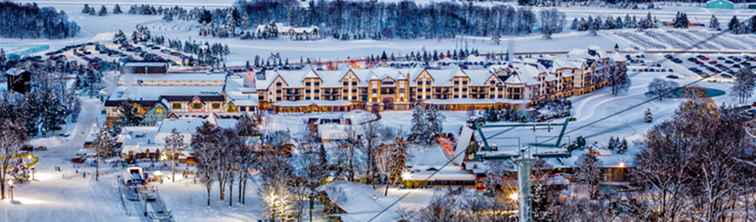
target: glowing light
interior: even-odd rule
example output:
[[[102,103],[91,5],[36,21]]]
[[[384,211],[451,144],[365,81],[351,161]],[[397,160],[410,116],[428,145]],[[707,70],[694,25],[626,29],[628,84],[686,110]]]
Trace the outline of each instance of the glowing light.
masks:
[[[19,204],[26,205],[37,205],[50,203],[48,201],[37,199],[23,197],[19,197],[15,196],[13,201]],[[10,201],[9,198],[8,201]]]
[[[624,162],[620,162],[618,166],[620,168],[625,168],[625,163]]]
[[[55,173],[47,172],[35,172],[35,176],[34,177],[36,181],[46,181],[58,178],[61,177],[58,175],[57,177]]]
[[[513,201],[517,201],[519,198],[519,193],[517,192],[513,192],[508,195],[508,199],[512,200]]]

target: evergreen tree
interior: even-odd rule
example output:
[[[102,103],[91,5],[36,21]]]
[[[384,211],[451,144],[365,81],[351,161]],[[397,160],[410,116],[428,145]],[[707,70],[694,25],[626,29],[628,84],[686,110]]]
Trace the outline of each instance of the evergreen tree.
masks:
[[[416,144],[427,144],[426,142],[430,140],[430,135],[428,134],[429,130],[429,125],[427,120],[426,111],[424,107],[420,104],[416,104],[413,109],[412,118],[411,122],[412,126],[410,131],[409,140],[410,141]]]
[[[108,14],[107,8],[103,5],[103,7],[102,5],[98,13],[98,16],[104,16]]]
[[[653,120],[653,115],[650,109],[647,109],[644,114],[644,121],[647,123],[651,123]]]
[[[673,20],[673,27],[678,28],[688,28],[689,25],[689,21],[686,14],[685,13],[677,12],[677,13],[674,19]]]
[[[121,14],[123,13],[121,8],[119,4],[116,4],[113,9],[113,14]]]
[[[736,32],[738,31],[740,25],[741,25],[739,20],[738,20],[737,16],[733,16],[729,23],[728,24],[728,29],[735,34],[740,34]]]
[[[710,19],[709,26],[709,28],[715,30],[719,30],[720,28],[720,24],[718,20],[715,15],[712,15]]]
[[[84,6],[82,10],[81,11],[82,14],[89,14],[90,12],[90,10],[92,10],[88,4],[84,4]]]
[[[434,141],[432,141],[433,137],[443,132],[443,123],[446,117],[442,114],[440,112],[435,106],[431,105],[427,108],[425,115],[426,113],[426,120],[429,125],[428,124],[429,130],[428,134],[429,133],[432,139],[425,144],[430,144]]]
[[[0,3],[0,16],[2,23],[0,26],[0,37],[11,38],[38,38],[61,39],[75,36],[80,31],[80,27],[74,22],[70,20],[66,14],[51,7],[39,7],[35,4],[19,4],[7,1],[4,1]],[[89,12],[95,10],[86,5],[82,12],[86,11]]]
[[[628,148],[628,143],[626,139],[624,137],[619,144],[617,148],[617,153],[622,154],[624,154]]]

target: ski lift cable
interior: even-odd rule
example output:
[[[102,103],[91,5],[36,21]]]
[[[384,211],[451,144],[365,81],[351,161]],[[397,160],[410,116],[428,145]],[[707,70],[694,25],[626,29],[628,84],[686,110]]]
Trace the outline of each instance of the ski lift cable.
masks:
[[[678,87],[673,90],[669,90],[661,94],[643,101],[637,104],[632,105],[626,108],[610,114],[565,132],[565,135],[575,132],[603,121],[651,102],[663,96],[667,96],[671,93],[697,83],[717,75],[710,75],[693,81]],[[368,222],[372,222],[381,215],[397,204],[409,195],[413,190],[407,192],[392,202],[386,207],[368,220]],[[732,30],[726,29],[691,45],[680,51],[686,51],[708,42],[731,31]],[[465,152],[459,152],[442,165],[439,169],[448,166],[455,159]],[[427,181],[433,178],[440,170],[438,171],[434,171],[425,179]],[[663,58],[650,64],[660,64],[669,59]],[[548,142],[554,139],[553,137],[542,142]],[[744,25],[747,20],[745,20],[739,24]],[[636,74],[641,72],[637,71]]]

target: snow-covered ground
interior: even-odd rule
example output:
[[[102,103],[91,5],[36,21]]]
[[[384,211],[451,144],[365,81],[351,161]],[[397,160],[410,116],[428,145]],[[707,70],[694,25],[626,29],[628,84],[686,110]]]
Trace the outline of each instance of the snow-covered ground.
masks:
[[[99,182],[94,182],[91,175],[93,168],[83,168],[90,173],[87,179],[75,174],[68,160],[81,146],[85,136],[99,117],[100,104],[95,100],[85,100],[80,119],[73,129],[70,138],[43,139],[32,141],[33,144],[49,146],[50,151],[40,152],[41,162],[35,175],[38,180],[30,184],[19,185],[16,190],[16,203],[0,202],[0,221],[133,221],[140,219],[135,216],[128,216],[121,204],[116,187],[115,172],[109,169]],[[262,218],[263,207],[257,194],[255,184],[251,183],[247,193],[247,205],[228,207],[224,201],[214,200],[211,207],[206,207],[204,187],[187,179],[174,184],[167,182],[158,186],[160,194],[178,221],[252,221]],[[671,117],[682,99],[666,99],[662,101],[655,101],[592,126],[569,133],[567,139],[571,140],[580,135],[588,137],[589,143],[596,141],[603,143],[611,136],[627,137],[633,147],[637,145],[633,142],[641,141],[644,133],[653,125],[643,122],[643,110],[650,108],[657,123]],[[612,113],[647,99],[643,94],[653,78],[663,78],[669,73],[638,73],[632,75],[633,85],[627,93],[617,96],[610,96],[606,89],[572,99],[574,107],[573,113],[578,119],[568,127],[570,131]],[[290,130],[295,136],[304,133],[304,123],[307,118],[325,115],[318,113],[304,114],[284,114],[267,116],[264,129]],[[390,189],[389,196],[395,198],[410,192],[397,207],[404,209],[419,209],[429,202],[435,193],[444,191]],[[410,162],[420,165],[440,165],[445,162],[443,154],[435,148],[413,148]],[[381,122],[385,125],[405,130],[410,127],[411,111],[394,111],[383,113]],[[444,131],[456,133],[469,117],[468,112],[442,112],[446,117]],[[534,142],[536,134],[528,129],[514,130],[502,136],[509,137],[519,137],[521,143]],[[696,80],[699,76],[665,62],[665,66],[676,68],[680,84]],[[632,151],[626,155],[600,158],[606,164],[632,161]],[[701,86],[724,90],[729,88],[729,84],[701,82]],[[344,115],[360,120],[370,119],[369,114],[356,112]],[[727,96],[713,98],[719,103],[726,102],[731,105],[734,98]],[[64,170],[62,175],[53,171],[54,166],[61,166]],[[552,131],[541,136],[553,136],[556,130]],[[383,189],[379,187],[376,192],[380,195]],[[653,61],[660,58],[648,58]],[[97,211],[90,210],[96,206]]]
[[[444,51],[457,48],[478,48],[482,52],[504,52],[508,47],[508,40],[513,40],[517,52],[534,51],[561,51],[592,46],[598,46],[605,49],[610,49],[617,43],[623,48],[635,45],[622,38],[610,34],[606,35],[592,36],[585,32],[568,32],[554,35],[552,40],[544,40],[540,34],[521,36],[504,36],[501,45],[494,45],[488,37],[461,37],[454,39],[384,40],[364,40],[344,41],[329,39],[313,41],[221,39],[198,36],[194,22],[179,21],[169,22],[162,21],[159,16],[123,15],[109,15],[104,17],[84,15],[80,12],[84,3],[97,7],[101,4],[142,4],[179,5],[187,7],[203,6],[229,6],[234,2],[230,0],[191,1],[167,0],[152,1],[138,0],[104,0],[95,2],[75,0],[45,0],[36,2],[42,6],[53,6],[64,11],[83,28],[78,38],[59,40],[38,40],[0,39],[0,48],[8,48],[30,43],[49,44],[52,50],[74,43],[101,40],[96,38],[97,34],[113,32],[119,30],[129,33],[139,24],[148,26],[156,33],[165,35],[168,39],[195,40],[222,42],[229,45],[232,53],[229,57],[228,65],[240,65],[258,55],[266,58],[272,53],[278,53],[296,62],[299,58],[330,59],[362,58],[371,54],[377,55],[384,51],[398,55],[421,50],[433,50]],[[744,18],[756,15],[755,10],[712,10],[695,7],[681,6],[663,10],[641,10],[579,7],[569,8],[559,8],[567,14],[569,26],[570,18],[578,16],[595,16],[644,15],[649,12],[661,20],[669,20],[678,9],[687,12],[689,17],[697,22],[706,23],[711,15],[717,15],[723,24],[733,15]],[[737,44],[739,48],[753,49],[752,45]]]
[[[102,0],[94,2],[79,0],[45,0],[36,2],[43,6],[52,5],[64,11],[83,28],[79,37],[65,40],[38,40],[0,39],[0,48],[15,49],[34,44],[49,44],[52,50],[71,44],[103,39],[97,36],[120,29],[129,32],[138,24],[148,25],[156,33],[164,34],[170,39],[189,39],[216,42],[221,41],[229,45],[232,51],[231,64],[239,64],[257,55],[266,56],[276,51],[293,60],[303,57],[329,59],[366,56],[384,51],[399,54],[422,49],[444,51],[455,48],[479,48],[482,52],[505,51],[507,39],[513,39],[517,51],[558,51],[595,45],[608,49],[619,43],[622,48],[636,46],[644,48],[642,43],[619,36],[618,32],[635,32],[629,30],[600,32],[600,36],[592,36],[584,32],[571,32],[554,35],[554,40],[543,40],[540,35],[504,37],[503,45],[493,45],[489,39],[473,37],[435,40],[373,40],[339,41],[330,39],[313,41],[216,39],[196,36],[193,22],[179,21],[164,23],[158,16],[112,15],[101,17],[82,15],[80,11],[84,2],[97,7],[101,4],[150,4],[217,7],[231,5],[233,0]],[[69,138],[50,138],[33,140],[32,144],[48,146],[49,151],[39,153],[41,160],[36,173],[37,182],[16,186],[16,202],[0,201],[0,221],[139,221],[139,217],[129,216],[122,206],[116,187],[116,172],[107,172],[97,183],[92,179],[93,168],[83,168],[89,173],[86,178],[75,174],[69,160],[82,147],[83,141],[96,122],[101,122],[101,104],[95,100],[84,100],[80,120],[72,129]],[[643,94],[652,78],[663,78],[670,73],[643,73],[632,75],[632,85],[628,92],[618,96],[611,96],[606,89],[571,99],[573,103],[573,114],[577,119],[568,129],[567,140],[573,140],[580,135],[588,137],[589,143],[596,140],[604,144],[612,135],[628,138],[632,146],[643,139],[643,135],[652,125],[643,122],[643,110],[652,109],[655,124],[671,117],[682,99],[668,99],[652,102],[620,115],[579,130],[577,128],[647,99]],[[214,200],[211,207],[205,207],[205,188],[188,180],[173,184],[169,182],[159,185],[160,194],[178,221],[254,221],[261,218],[263,208],[257,193],[255,184],[251,183],[247,193],[247,205],[228,207],[223,201]],[[295,136],[304,134],[304,123],[307,118],[323,115],[322,114],[283,114],[268,116],[264,129],[290,130]],[[397,207],[408,209],[418,209],[424,207],[436,191],[423,189],[404,190],[390,189],[389,196],[395,198],[407,192],[411,192]],[[692,39],[685,39],[688,35],[654,29],[652,34],[635,33],[646,39],[661,38],[672,39],[671,43],[651,40],[667,48],[680,48],[681,44],[689,44],[704,38],[706,34],[691,33]],[[698,23],[715,13],[723,24],[732,14],[743,18],[756,14],[754,10],[711,10],[689,7],[679,7]],[[723,39],[701,47],[713,49],[740,48],[754,50],[754,35],[743,36],[726,35]],[[559,8],[569,16],[647,14],[646,10],[579,8]],[[411,162],[421,165],[440,165],[444,163],[444,155],[433,148],[414,148]],[[392,111],[382,113],[382,124],[407,132],[410,127],[411,111]],[[523,144],[554,136],[556,131],[534,133],[528,129],[508,131],[503,137],[515,137]],[[470,115],[466,112],[442,112],[446,117],[443,130],[457,134]],[[681,85],[700,78],[680,65],[664,62],[665,67],[673,67]],[[649,11],[662,20],[672,17],[677,9]],[[702,82],[698,85],[728,91],[730,84]],[[714,98],[719,103],[733,104],[734,99],[727,95]],[[632,160],[631,152],[619,158],[602,159],[607,162]],[[64,168],[62,174],[52,170],[57,166]],[[505,145],[508,141],[501,141],[498,145]],[[661,58],[649,58],[653,62]],[[377,192],[382,195],[380,187]]]
[[[47,146],[49,150],[36,153],[40,158],[35,175],[36,180],[28,184],[16,185],[14,202],[7,200],[0,202],[0,221],[14,221],[18,222],[35,221],[135,221],[136,218],[129,218],[125,216],[115,189],[115,179],[111,173],[100,178],[100,182],[95,182],[93,175],[94,169],[83,169],[87,172],[87,177],[83,178],[80,174],[76,174],[69,160],[82,147],[84,139],[98,120],[101,103],[97,100],[83,98],[82,110],[78,122],[71,132],[70,138],[47,138],[32,140],[30,144]],[[58,166],[63,169],[60,174],[53,169]]]

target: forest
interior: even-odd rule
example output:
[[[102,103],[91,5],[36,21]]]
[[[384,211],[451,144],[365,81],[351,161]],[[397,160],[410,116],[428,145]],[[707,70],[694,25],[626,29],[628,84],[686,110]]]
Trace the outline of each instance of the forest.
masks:
[[[312,25],[320,27],[323,35],[332,36],[338,39],[362,39],[369,38],[374,39],[397,38],[405,39],[424,38],[446,38],[458,35],[493,36],[508,34],[528,34],[539,30],[539,26],[536,13],[528,8],[519,8],[503,5],[488,7],[479,6],[471,4],[459,4],[446,2],[423,5],[418,5],[410,1],[404,1],[397,3],[391,3],[371,1],[327,1],[321,0],[309,2],[307,7],[303,7],[299,1],[295,0],[274,1],[270,0],[260,0],[256,1],[237,1],[235,8],[240,11],[243,23],[253,26],[273,22],[280,22],[287,23],[293,26],[308,26]],[[226,14],[235,14],[231,12],[220,15],[214,12],[212,17],[207,16],[200,16],[200,21],[226,24]]]
[[[80,30],[78,24],[70,20],[66,14],[62,11],[58,11],[51,7],[45,7],[41,8],[34,4],[19,4],[5,1],[0,3],[0,37],[13,38],[39,38],[60,39],[76,36]]]

